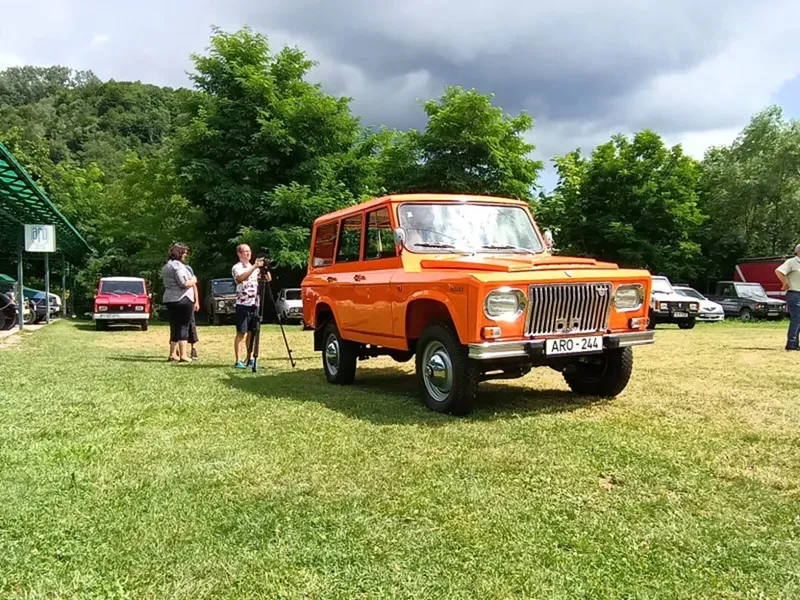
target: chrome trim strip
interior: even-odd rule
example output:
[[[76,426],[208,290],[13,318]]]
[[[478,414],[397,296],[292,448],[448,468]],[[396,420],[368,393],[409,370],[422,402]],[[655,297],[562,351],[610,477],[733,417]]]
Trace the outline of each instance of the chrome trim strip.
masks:
[[[637,345],[651,344],[655,342],[655,332],[651,330],[645,331],[616,334],[611,334],[604,337],[604,341],[608,342],[609,341],[616,342],[616,347],[627,347]]]
[[[528,341],[498,342],[489,342],[469,344],[468,349],[468,355],[470,359],[479,360],[484,360],[521,357],[526,357],[531,350],[543,350],[545,341],[543,339]],[[650,330],[616,334],[608,334],[603,336],[604,348],[625,347],[653,344],[655,340],[655,331]]]

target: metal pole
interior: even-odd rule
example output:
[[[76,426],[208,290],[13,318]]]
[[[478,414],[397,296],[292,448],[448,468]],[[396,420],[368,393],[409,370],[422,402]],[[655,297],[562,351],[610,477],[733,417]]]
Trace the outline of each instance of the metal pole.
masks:
[[[66,319],[66,275],[67,265],[65,255],[62,250],[62,308],[61,317]]]
[[[45,255],[45,276],[46,310],[46,323],[49,324],[50,322],[50,289],[49,256],[49,251]]]
[[[18,258],[17,275],[18,297],[17,301],[18,307],[18,327],[21,331],[24,327],[23,322],[23,309],[24,305],[23,284],[23,237],[21,234],[18,240]]]

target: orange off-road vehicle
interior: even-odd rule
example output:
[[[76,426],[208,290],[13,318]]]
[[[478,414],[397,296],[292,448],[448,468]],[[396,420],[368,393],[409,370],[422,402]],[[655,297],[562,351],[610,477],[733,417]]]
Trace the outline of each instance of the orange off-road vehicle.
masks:
[[[582,395],[615,396],[625,388],[632,372],[632,346],[653,343],[655,333],[646,329],[652,277],[646,270],[621,269],[615,264],[551,254],[550,241],[543,238],[526,203],[504,198],[452,195],[416,194],[381,197],[316,219],[313,228],[308,272],[302,284],[304,320],[314,331],[314,349],[321,352],[324,371],[331,384],[352,384],[358,360],[385,354],[402,363],[416,357],[416,375],[424,402],[432,410],[462,415],[473,409],[479,381],[522,377],[536,366],[547,366],[562,372],[571,390]]]

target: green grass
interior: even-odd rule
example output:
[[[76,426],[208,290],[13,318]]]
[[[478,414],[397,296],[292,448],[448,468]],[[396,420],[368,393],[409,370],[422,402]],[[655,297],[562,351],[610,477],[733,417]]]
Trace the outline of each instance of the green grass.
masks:
[[[786,324],[704,325],[688,332],[660,326],[656,345],[635,349],[634,378],[626,391],[614,401],[592,402],[571,395],[557,372],[539,369],[523,380],[482,385],[480,409],[466,419],[429,413],[417,400],[410,364],[399,365],[388,359],[363,362],[355,385],[344,389],[326,384],[308,332],[289,329],[299,367],[290,370],[278,331],[270,327],[262,340],[262,368],[257,374],[232,369],[232,329],[200,327],[200,362],[190,365],[165,363],[167,330],[94,332],[89,325],[60,322],[0,347],[0,598],[321,598],[792,599],[800,597],[800,358],[782,351]]]

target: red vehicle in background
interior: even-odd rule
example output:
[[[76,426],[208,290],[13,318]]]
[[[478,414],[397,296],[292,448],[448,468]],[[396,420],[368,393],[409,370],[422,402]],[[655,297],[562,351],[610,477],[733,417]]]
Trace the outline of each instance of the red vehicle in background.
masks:
[[[144,279],[133,277],[108,277],[100,279],[94,302],[94,312],[93,317],[98,331],[106,330],[111,323],[140,325],[142,331],[147,331],[148,327],[151,308],[151,296],[148,292]]]
[[[774,271],[789,257],[777,257],[760,257],[744,259],[737,264],[734,275],[734,281],[738,282],[755,283],[759,283],[770,297],[782,300],[785,300],[785,292],[781,290],[781,284]]]

